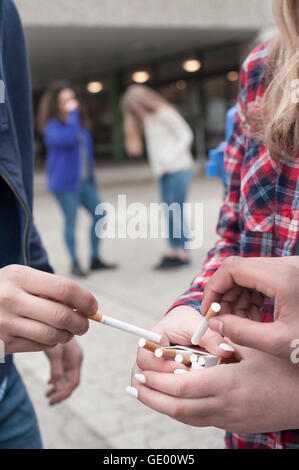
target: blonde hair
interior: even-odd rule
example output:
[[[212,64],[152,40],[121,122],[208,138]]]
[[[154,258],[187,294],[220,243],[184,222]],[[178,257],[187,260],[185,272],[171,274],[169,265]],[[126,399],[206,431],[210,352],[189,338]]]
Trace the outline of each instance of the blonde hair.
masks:
[[[299,0],[273,0],[274,13],[279,31],[277,35],[271,42],[266,67],[266,91],[257,109],[246,113],[247,123],[252,130],[251,134],[258,138],[263,138],[271,156],[274,160],[285,159],[293,159],[299,154],[299,100],[293,98],[296,91],[293,87],[298,86],[299,72]]]
[[[162,95],[148,87],[143,85],[131,85],[124,94],[122,98],[121,105],[123,113],[125,145],[125,149],[129,155],[140,156],[143,152],[143,137],[144,133],[143,118],[138,112],[136,112],[137,107],[141,108],[145,114],[149,114],[154,113],[159,110],[162,106],[173,107]]]

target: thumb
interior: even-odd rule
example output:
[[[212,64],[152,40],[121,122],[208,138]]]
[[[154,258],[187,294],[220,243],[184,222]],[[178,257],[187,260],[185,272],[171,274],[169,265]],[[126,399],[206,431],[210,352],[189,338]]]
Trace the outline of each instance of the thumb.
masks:
[[[229,338],[233,343],[262,351],[271,354],[280,355],[280,349],[282,336],[279,322],[262,323],[232,315],[218,315],[217,318],[212,318],[209,322],[209,326],[212,330],[217,331],[224,336]]]

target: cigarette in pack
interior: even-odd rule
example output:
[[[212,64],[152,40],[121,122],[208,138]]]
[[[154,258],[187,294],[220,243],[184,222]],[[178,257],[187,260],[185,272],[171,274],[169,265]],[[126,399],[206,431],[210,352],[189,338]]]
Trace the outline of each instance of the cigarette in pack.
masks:
[[[139,347],[143,348],[151,352],[158,358],[162,358],[166,360],[171,360],[184,365],[191,369],[189,370],[196,370],[200,369],[204,367],[211,367],[219,364],[220,360],[218,357],[201,350],[194,348],[190,348],[177,345],[178,346],[173,346],[163,347],[159,345],[149,341],[145,339],[140,339],[138,343]]]

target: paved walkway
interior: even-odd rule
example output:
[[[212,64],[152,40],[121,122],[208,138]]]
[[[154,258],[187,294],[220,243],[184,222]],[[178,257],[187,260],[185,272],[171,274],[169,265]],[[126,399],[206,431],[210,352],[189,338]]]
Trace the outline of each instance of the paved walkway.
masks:
[[[197,429],[178,423],[147,409],[126,395],[124,390],[130,381],[130,371],[135,360],[138,338],[95,324],[80,341],[85,353],[81,386],[68,401],[53,408],[48,407],[44,394],[49,372],[45,356],[41,353],[18,355],[16,361],[27,385],[40,421],[45,447],[52,448],[223,448],[223,432],[214,428]],[[218,209],[221,202],[222,192],[221,182],[197,176],[193,183],[189,200],[204,202],[204,244],[202,248],[192,253],[193,265],[173,273],[156,273],[151,268],[163,252],[163,240],[108,240],[103,242],[103,256],[108,260],[117,262],[121,265],[117,271],[93,274],[81,283],[98,297],[103,312],[150,329],[161,317],[166,309],[179,294],[185,290],[204,260],[207,250],[216,240],[215,231]],[[54,200],[44,190],[43,176],[38,175],[36,182],[35,219],[57,274],[68,275],[69,263],[62,240],[62,218]],[[117,193],[126,194],[129,203],[139,201],[147,204],[157,200],[156,186],[149,176],[147,169],[140,167],[137,172],[141,180],[133,181],[128,170],[124,169],[125,178],[117,178],[117,169],[101,171],[106,177],[102,185],[102,197],[108,202],[116,203]],[[78,243],[83,266],[88,264],[88,217],[84,212],[80,212],[78,223]],[[110,175],[111,184],[107,184]]]

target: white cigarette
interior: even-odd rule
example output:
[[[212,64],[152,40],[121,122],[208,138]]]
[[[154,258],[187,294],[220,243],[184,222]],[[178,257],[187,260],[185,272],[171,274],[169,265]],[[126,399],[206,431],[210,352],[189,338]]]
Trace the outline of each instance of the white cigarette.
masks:
[[[204,366],[206,362],[204,357],[203,356],[199,356],[198,359],[198,364],[202,366]]]
[[[193,354],[190,356],[190,361],[192,364],[197,362],[198,358],[197,355]]]
[[[216,303],[213,303],[210,308],[207,314],[202,320],[198,328],[191,339],[192,344],[194,345],[198,345],[202,339],[204,335],[208,329],[208,320],[213,316],[219,312],[221,308],[220,304]]]
[[[127,332],[156,343],[160,343],[161,339],[161,335],[138,327],[134,325],[121,321],[105,315],[102,315],[101,322],[101,323],[112,327]]]

